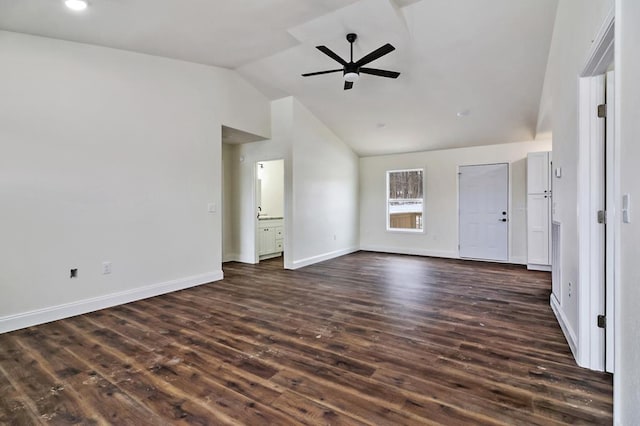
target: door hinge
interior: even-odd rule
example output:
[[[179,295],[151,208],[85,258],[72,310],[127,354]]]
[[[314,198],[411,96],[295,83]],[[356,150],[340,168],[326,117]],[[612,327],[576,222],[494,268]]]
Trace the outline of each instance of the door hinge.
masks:
[[[598,315],[597,318],[597,326],[600,328],[606,328],[606,316],[604,315]]]
[[[606,224],[606,210],[599,210],[597,213],[597,222],[600,224]]]
[[[597,108],[597,116],[600,118],[605,118],[607,115],[607,105],[605,104],[599,104]]]

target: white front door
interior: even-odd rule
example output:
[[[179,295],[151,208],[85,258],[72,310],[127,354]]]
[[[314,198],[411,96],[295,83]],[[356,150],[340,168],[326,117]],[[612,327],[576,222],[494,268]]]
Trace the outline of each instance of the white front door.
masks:
[[[478,259],[502,261],[508,261],[508,164],[490,164],[486,165],[462,166],[459,169],[459,251],[460,257]]]

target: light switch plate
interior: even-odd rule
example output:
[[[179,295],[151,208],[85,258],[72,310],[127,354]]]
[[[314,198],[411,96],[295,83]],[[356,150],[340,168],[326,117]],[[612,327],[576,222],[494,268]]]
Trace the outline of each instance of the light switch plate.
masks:
[[[557,178],[561,178],[562,174],[562,169],[559,167],[558,166],[555,170],[555,177]]]
[[[208,205],[207,209],[209,213],[216,213],[217,209],[217,207],[215,203],[208,203]]]

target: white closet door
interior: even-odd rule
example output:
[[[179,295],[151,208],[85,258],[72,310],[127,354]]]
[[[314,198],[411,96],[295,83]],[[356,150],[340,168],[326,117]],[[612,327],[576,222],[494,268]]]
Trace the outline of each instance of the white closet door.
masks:
[[[490,164],[488,165],[461,166],[459,170],[459,232],[460,256],[464,258],[504,261],[508,261],[508,164]]]
[[[544,194],[536,194],[534,195],[528,195],[527,208],[527,227],[528,231],[527,246],[528,248],[527,253],[528,257],[527,261],[529,264],[550,265],[549,239],[549,216],[550,218],[549,208],[550,204],[548,195]]]
[[[527,194],[533,194],[546,193],[550,187],[549,164],[549,152],[536,152],[534,153],[529,153],[527,161]]]

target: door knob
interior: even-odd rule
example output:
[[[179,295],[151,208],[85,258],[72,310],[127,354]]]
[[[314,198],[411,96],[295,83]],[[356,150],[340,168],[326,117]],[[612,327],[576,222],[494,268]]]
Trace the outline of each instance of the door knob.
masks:
[[[499,221],[504,222],[508,221],[507,220],[506,218],[501,218],[503,219],[499,219]]]
[[[502,215],[506,215],[507,213],[508,212],[504,211],[503,210]]]

